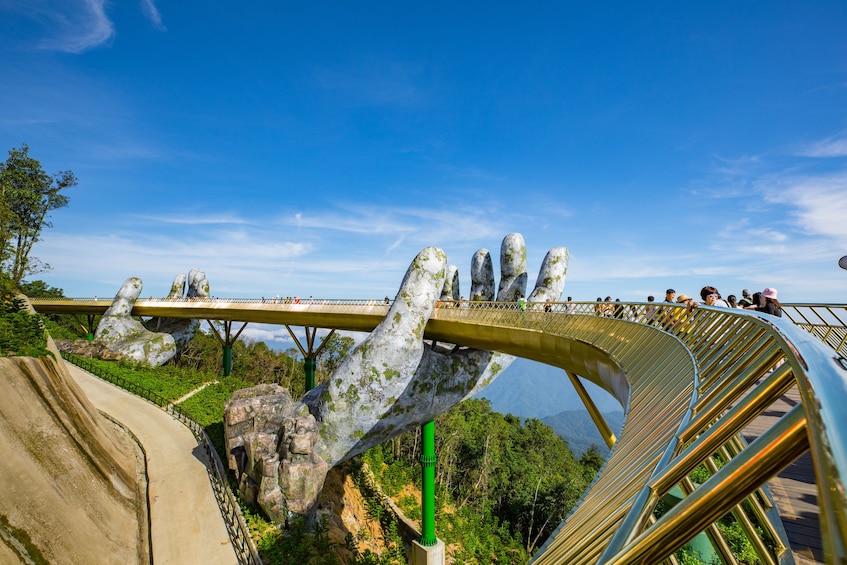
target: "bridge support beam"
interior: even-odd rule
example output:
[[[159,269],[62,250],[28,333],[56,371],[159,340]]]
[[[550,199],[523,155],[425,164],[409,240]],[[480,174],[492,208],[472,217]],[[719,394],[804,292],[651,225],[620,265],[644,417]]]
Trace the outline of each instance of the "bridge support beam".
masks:
[[[246,327],[248,323],[246,321],[234,335],[232,333],[232,321],[223,321],[224,335],[222,336],[211,320],[206,320],[215,335],[218,339],[222,346],[222,360],[223,376],[230,376],[232,369],[232,346]]]
[[[289,325],[285,326],[304,359],[305,390],[308,391],[315,387],[315,376],[316,360],[336,329],[332,329],[320,342],[317,348],[315,348],[316,332],[318,328],[310,327],[305,327],[306,347],[304,347]]]
[[[572,375],[566,371],[564,371],[569,378],[598,429],[608,448],[611,449],[617,440],[615,435],[585,388],[578,376]]]

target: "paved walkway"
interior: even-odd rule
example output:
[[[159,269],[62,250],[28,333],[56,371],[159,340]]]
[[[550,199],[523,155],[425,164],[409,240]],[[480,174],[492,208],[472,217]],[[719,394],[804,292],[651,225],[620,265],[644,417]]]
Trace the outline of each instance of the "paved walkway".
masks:
[[[134,433],[144,447],[147,455],[153,560],[156,565],[231,564],[237,565],[238,561],[214,495],[207,472],[208,459],[189,429],[156,406],[92,375],[67,362],[68,369],[96,408],[109,415]]]

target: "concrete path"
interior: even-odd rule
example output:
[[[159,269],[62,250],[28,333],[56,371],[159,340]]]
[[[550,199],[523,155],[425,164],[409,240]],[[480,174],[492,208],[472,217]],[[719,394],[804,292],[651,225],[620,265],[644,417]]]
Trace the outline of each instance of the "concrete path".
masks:
[[[156,406],[92,375],[67,362],[68,369],[96,408],[109,415],[134,433],[145,449],[147,456],[151,521],[151,540],[153,560],[156,565],[229,564],[237,565],[238,561],[213,492],[207,472],[208,459],[189,429]]]

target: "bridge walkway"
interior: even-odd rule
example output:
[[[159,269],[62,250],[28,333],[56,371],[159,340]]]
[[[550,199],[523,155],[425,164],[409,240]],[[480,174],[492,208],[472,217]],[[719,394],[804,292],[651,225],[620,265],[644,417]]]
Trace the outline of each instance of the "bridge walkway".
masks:
[[[127,428],[138,438],[146,453],[148,473],[148,493],[150,513],[150,532],[153,562],[158,565],[165,564],[183,565],[193,563],[210,563],[223,565],[239,563],[209,481],[207,469],[209,462],[204,450],[198,447],[197,440],[188,428],[158,407],[122,389],[104,381],[70,363],[66,363],[66,367],[97,409],[104,412]]]
[[[825,562],[821,537],[820,512],[817,501],[817,487],[810,453],[806,452],[767,483],[783,524],[797,565],[809,565]],[[745,440],[751,442],[769,429],[792,408],[801,402],[800,393],[795,385],[756,419],[744,431]]]

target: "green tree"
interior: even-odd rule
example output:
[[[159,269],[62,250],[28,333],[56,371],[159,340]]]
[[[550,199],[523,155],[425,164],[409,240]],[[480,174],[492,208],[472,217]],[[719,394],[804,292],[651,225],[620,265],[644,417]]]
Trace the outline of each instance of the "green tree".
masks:
[[[324,377],[322,380],[328,378],[348,355],[355,345],[354,339],[348,336],[341,336],[334,332],[327,340],[325,347],[322,350],[318,357],[319,366],[317,371]]]
[[[582,464],[585,471],[585,475],[586,481],[591,482],[596,474],[602,467],[605,462],[605,458],[600,452],[598,447],[592,444],[588,450],[584,453],[580,459],[580,463]]]
[[[29,147],[25,143],[19,148],[10,149],[8,159],[0,164],[0,227],[0,270],[13,286],[18,287],[25,276],[48,270],[50,266],[29,255],[33,246],[39,240],[43,228],[52,226],[48,219],[51,211],[68,206],[69,199],[61,191],[77,185],[78,181],[72,171],[62,171],[50,177],[43,169],[39,161],[29,156]]]

